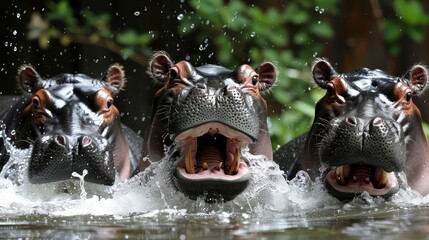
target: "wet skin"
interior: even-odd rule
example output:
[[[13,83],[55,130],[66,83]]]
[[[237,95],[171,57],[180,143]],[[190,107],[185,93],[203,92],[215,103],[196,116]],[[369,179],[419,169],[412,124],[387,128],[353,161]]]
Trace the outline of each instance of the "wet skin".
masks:
[[[429,191],[429,170],[428,166],[429,148],[422,129],[422,121],[420,112],[412,100],[414,96],[423,94],[427,86],[428,72],[423,65],[415,65],[402,77],[394,77],[380,70],[360,69],[350,73],[342,74],[337,73],[326,60],[319,60],[314,65],[312,71],[314,80],[321,88],[326,89],[326,94],[317,102],[314,122],[309,133],[293,141],[290,145],[301,144],[302,153],[299,161],[294,162],[294,158],[284,152],[290,151],[291,147],[286,146],[280,149],[274,154],[274,158],[288,174],[288,178],[293,178],[295,173],[301,169],[307,171],[313,179],[320,176],[329,192],[334,196],[342,200],[348,200],[365,191],[374,196],[390,197],[397,192],[403,183],[397,174],[405,174],[409,186],[425,196]]]
[[[82,173],[85,168],[88,172],[84,181],[105,185],[114,185],[116,172],[122,180],[129,178],[132,172],[132,166],[139,153],[131,152],[129,146],[129,140],[138,140],[137,136],[132,134],[130,130],[121,124],[119,112],[113,103],[114,96],[124,87],[125,79],[124,71],[118,63],[110,66],[102,80],[93,79],[83,74],[63,74],[47,79],[42,79],[31,65],[23,65],[18,72],[18,83],[24,95],[7,109],[0,118],[6,128],[6,133],[16,147],[21,148],[33,147],[28,169],[29,182],[37,184],[72,179],[72,172]],[[6,152],[3,140],[0,140],[0,149],[3,154],[0,158],[2,168],[9,158]]]
[[[148,166],[150,161],[160,161],[165,155],[172,156],[171,162],[175,165],[172,175],[175,186],[186,195],[194,200],[199,195],[207,194],[208,198],[220,196],[225,200],[231,200],[243,191],[248,185],[251,176],[246,161],[241,155],[242,149],[248,147],[250,152],[255,155],[261,154],[272,160],[272,148],[267,126],[267,106],[261,95],[262,91],[269,89],[274,84],[276,77],[276,67],[267,61],[255,69],[247,65],[242,65],[233,71],[217,65],[192,66],[189,62],[183,61],[174,64],[164,52],[158,52],[154,56],[149,69],[154,79],[162,85],[155,95],[153,103],[153,111],[151,121],[145,135],[142,156],[139,166],[139,171],[143,171]]]

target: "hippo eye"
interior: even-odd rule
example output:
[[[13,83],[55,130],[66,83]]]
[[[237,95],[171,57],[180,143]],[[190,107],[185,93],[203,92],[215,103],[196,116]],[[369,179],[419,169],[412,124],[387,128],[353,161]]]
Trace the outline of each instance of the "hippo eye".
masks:
[[[108,100],[106,102],[106,108],[109,109],[110,109],[113,104],[113,98],[108,98]]]
[[[404,98],[405,98],[405,99],[408,103],[412,98],[412,93],[411,92],[407,92]]]
[[[33,97],[32,100],[32,105],[34,109],[39,109],[40,107],[40,102],[38,98],[39,97]]]
[[[257,84],[259,80],[259,76],[258,75],[254,75],[252,78],[252,85],[256,85]]]

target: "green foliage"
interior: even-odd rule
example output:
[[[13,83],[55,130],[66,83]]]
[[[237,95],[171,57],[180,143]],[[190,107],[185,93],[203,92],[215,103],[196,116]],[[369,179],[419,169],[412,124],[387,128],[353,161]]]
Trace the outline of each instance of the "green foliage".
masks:
[[[424,40],[424,35],[425,33],[422,29],[423,26],[427,26],[429,23],[429,14],[425,12],[421,2],[417,0],[395,0],[392,6],[397,18],[384,20],[385,41],[388,46],[389,52],[393,55],[397,55],[401,52],[400,42],[401,38],[408,36],[415,42],[420,43]]]
[[[67,0],[61,0],[57,2],[51,1],[46,3],[47,10],[45,14],[45,19],[38,13],[32,15],[31,21],[29,25],[30,30],[28,35],[29,39],[39,39],[39,46],[43,49],[49,48],[50,39],[59,39],[63,45],[67,45],[71,43],[90,44],[108,49],[121,55],[125,58],[130,58],[142,64],[143,65],[147,63],[146,59],[150,56],[150,51],[147,46],[154,38],[156,34],[146,33],[137,33],[134,29],[117,30],[110,28],[111,15],[108,13],[95,13],[87,9],[80,11],[81,21],[76,17],[76,13]],[[60,26],[64,26],[62,30]]]
[[[274,148],[307,131],[311,125],[314,114],[314,105],[321,94],[320,90],[311,89],[313,85],[309,73],[309,68],[314,58],[324,48],[322,39],[333,37],[333,30],[328,18],[338,11],[337,0],[319,1],[308,1],[292,0],[281,6],[273,7],[264,10],[256,6],[250,6],[239,0],[226,2],[221,0],[203,2],[198,0],[192,0],[188,2],[195,11],[184,18],[180,23],[179,29],[190,29],[186,32],[179,31],[182,35],[197,33],[197,39],[200,53],[190,57],[196,61],[198,55],[207,54],[214,50],[218,61],[229,67],[248,62],[256,67],[260,63],[267,60],[272,61],[277,65],[279,73],[276,85],[271,91],[272,97],[267,95],[270,111],[270,129]]]
[[[198,0],[190,0],[186,2],[191,7],[181,17],[177,17],[178,34],[183,35],[184,39],[189,40],[188,46],[196,46],[193,52],[188,55],[190,61],[198,65],[198,60],[214,57],[210,63],[218,63],[231,68],[239,64],[248,63],[254,66],[264,61],[271,61],[276,64],[279,72],[276,85],[266,97],[268,101],[270,130],[274,149],[310,129],[314,113],[315,102],[325,93],[316,87],[310,77],[310,67],[315,58],[320,56],[325,48],[324,42],[335,35],[330,19],[339,12],[339,0],[298,0],[278,1],[278,5],[265,9],[258,6],[246,4],[244,0],[227,1],[223,0],[202,1]],[[136,61],[146,68],[148,55],[151,51],[149,47],[158,34],[155,30],[148,33],[139,33],[133,29],[117,30],[110,27],[111,15],[107,13],[95,13],[87,9],[80,12],[81,18],[76,18],[76,12],[72,9],[67,0],[47,1],[44,18],[39,14],[34,14],[29,25],[30,30],[28,35],[30,39],[38,39],[41,48],[48,48],[51,39],[59,39],[62,44],[67,45],[71,43],[91,44],[106,48],[124,57]],[[423,42],[424,34],[421,28],[429,24],[429,14],[424,11],[421,1],[415,0],[395,0],[391,2],[384,2],[383,10],[391,10],[396,17],[384,17],[381,24],[385,42],[391,54],[399,54],[401,50],[400,40],[407,35],[415,42]],[[427,134],[429,127],[425,124],[424,129]]]

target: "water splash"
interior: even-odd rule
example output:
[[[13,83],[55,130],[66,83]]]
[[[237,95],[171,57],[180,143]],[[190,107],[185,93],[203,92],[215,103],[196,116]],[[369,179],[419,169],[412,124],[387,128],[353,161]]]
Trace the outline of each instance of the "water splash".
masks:
[[[80,198],[81,200],[85,200],[87,195],[87,191],[86,193],[85,188],[84,184],[85,184],[84,178],[88,173],[87,169],[84,169],[82,175],[78,174],[77,172],[73,172],[72,175],[74,177],[80,178],[79,179],[81,193],[80,194]]]
[[[220,221],[229,221],[230,216],[242,216],[262,218],[277,216],[317,216],[321,214],[344,216],[351,213],[359,213],[381,209],[390,209],[396,207],[409,207],[425,205],[429,204],[429,197],[423,197],[418,193],[408,188],[401,189],[395,196],[388,200],[372,197],[367,194],[363,194],[352,201],[345,204],[332,197],[323,187],[323,182],[318,179],[314,181],[303,171],[299,172],[295,178],[290,181],[286,181],[278,165],[262,156],[250,154],[247,149],[243,149],[242,155],[248,163],[252,177],[248,188],[233,200],[228,202],[218,202],[212,205],[206,202],[203,195],[196,200],[191,200],[175,188],[171,180],[171,173],[175,165],[168,156],[161,161],[152,163],[149,168],[130,179],[122,182],[118,179],[112,187],[103,187],[83,181],[88,171],[83,171],[82,175],[74,173],[75,178],[61,183],[39,184],[29,184],[27,173],[29,159],[31,155],[31,149],[24,150],[16,148],[6,140],[11,158],[0,174],[0,216],[16,216],[32,214],[46,214],[51,216],[98,215],[111,215],[117,218],[137,215],[146,217],[151,216],[168,216],[173,217],[191,215],[206,216],[218,216]],[[4,127],[0,135],[5,138]]]
[[[7,152],[10,153],[12,149],[12,143],[11,145],[10,140],[7,136],[6,131],[6,123],[5,125],[1,119],[0,121],[0,138],[2,138]]]

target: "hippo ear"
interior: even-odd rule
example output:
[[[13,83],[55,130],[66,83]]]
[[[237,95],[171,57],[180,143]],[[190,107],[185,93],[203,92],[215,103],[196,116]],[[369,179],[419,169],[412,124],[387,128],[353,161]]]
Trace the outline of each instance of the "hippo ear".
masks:
[[[409,71],[406,75],[405,78],[409,80],[412,90],[418,95],[424,92],[425,88],[427,87],[428,77],[428,71],[424,66],[420,65],[414,65]]]
[[[17,79],[21,88],[23,92],[28,93],[33,93],[37,91],[37,90],[41,88],[41,83],[42,79],[39,75],[31,65],[23,65],[19,68],[18,72],[18,76]]]
[[[107,73],[103,78],[102,80],[106,82],[112,87],[113,91],[114,95],[115,94],[122,90],[125,86],[125,81],[126,83],[125,77],[125,73],[121,64],[115,63],[108,67]]]
[[[154,54],[152,59],[149,65],[149,69],[148,72],[153,78],[159,82],[163,83],[168,76],[169,76],[170,70],[174,65],[167,53],[160,51],[162,52],[157,52]]]
[[[272,87],[274,84],[276,80],[277,76],[277,70],[275,66],[275,65],[270,62],[264,62],[255,69],[255,71],[259,74],[260,90],[263,91],[268,89]]]
[[[314,81],[322,88],[326,89],[326,84],[337,74],[333,67],[331,66],[329,62],[323,59],[318,59],[314,64],[312,68],[312,73]]]

